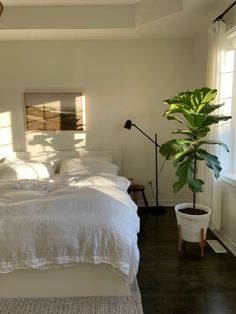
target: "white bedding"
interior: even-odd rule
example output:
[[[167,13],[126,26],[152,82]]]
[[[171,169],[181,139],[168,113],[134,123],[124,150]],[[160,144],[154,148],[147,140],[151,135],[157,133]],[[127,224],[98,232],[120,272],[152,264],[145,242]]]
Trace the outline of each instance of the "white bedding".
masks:
[[[128,283],[132,281],[138,270],[139,258],[139,251],[137,245],[137,234],[139,230],[139,219],[137,215],[137,207],[126,191],[130,183],[126,178],[113,175],[104,175],[80,179],[76,177],[70,178],[59,181],[45,181],[23,180],[8,182],[0,181],[0,273],[6,273],[25,268],[45,269],[69,266],[82,262],[93,263],[107,263],[121,270],[127,277]]]

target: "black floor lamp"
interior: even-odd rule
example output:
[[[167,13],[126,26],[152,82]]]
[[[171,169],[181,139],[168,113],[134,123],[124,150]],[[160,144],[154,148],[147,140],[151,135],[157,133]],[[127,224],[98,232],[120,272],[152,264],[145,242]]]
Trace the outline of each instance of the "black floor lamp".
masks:
[[[157,135],[155,132],[155,140],[154,140],[150,137],[136,125],[132,123],[132,121],[131,120],[127,120],[124,125],[124,129],[125,128],[130,130],[133,125],[136,129],[137,129],[155,145],[155,183],[156,191],[155,198],[156,204],[154,207],[150,207],[149,209],[152,214],[156,214],[158,215],[165,214],[166,212],[166,210],[162,207],[159,206],[159,202],[158,198],[159,198],[158,179],[158,154],[157,150],[160,146],[157,142]]]

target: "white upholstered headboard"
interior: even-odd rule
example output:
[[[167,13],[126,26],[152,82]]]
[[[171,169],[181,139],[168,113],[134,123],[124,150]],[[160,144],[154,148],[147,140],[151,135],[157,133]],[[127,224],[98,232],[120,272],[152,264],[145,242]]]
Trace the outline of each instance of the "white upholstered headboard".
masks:
[[[0,151],[0,159],[6,157],[17,158],[27,160],[39,161],[52,160],[66,158],[72,157],[71,158],[87,156],[112,156],[112,162],[117,165],[118,165],[120,170],[120,175],[122,172],[122,158],[121,149],[101,150],[88,150],[80,149],[82,150],[72,151],[42,151],[20,152],[11,152],[1,153]]]

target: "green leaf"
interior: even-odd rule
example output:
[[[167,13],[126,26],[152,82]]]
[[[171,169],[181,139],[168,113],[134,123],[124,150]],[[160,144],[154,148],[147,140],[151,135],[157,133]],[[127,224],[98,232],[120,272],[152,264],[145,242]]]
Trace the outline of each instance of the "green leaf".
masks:
[[[181,104],[182,104],[182,100],[181,97],[177,96],[175,96],[169,99],[165,100],[164,99],[164,104],[173,105],[173,106],[177,106]]]
[[[179,163],[178,162],[176,173],[178,180],[175,184],[174,182],[173,188],[174,192],[176,192],[180,190],[189,180],[193,179],[194,169],[193,165],[194,161],[194,159],[189,157],[183,161]]]
[[[183,161],[185,157],[189,157],[193,156],[194,158],[194,145],[192,145],[194,144],[190,145],[184,149],[182,149],[184,150],[178,153],[174,156],[174,165],[177,166],[179,162]]]
[[[182,180],[183,181],[178,181],[173,184],[172,186],[174,193],[176,193],[182,189],[187,182],[186,182]]]
[[[170,120],[175,120],[181,123],[181,124],[185,124],[183,120],[182,120],[177,117],[171,116],[172,115],[167,115],[167,119]]]
[[[192,131],[188,130],[184,130],[178,129],[177,131],[173,131],[172,134],[180,134],[188,136],[190,136],[188,137],[192,139],[190,140],[194,140],[194,137]]]
[[[194,122],[193,126],[196,128],[199,127],[201,127],[206,118],[206,115],[201,113],[192,113],[192,115]]]
[[[222,169],[219,161],[217,156],[211,154],[207,152],[208,151],[202,149],[198,149],[197,151],[197,155],[200,159],[205,160],[208,167],[213,170],[215,178],[218,178]]]
[[[173,192],[177,192],[184,187],[185,184],[189,184],[188,185],[192,192],[199,193],[197,192],[202,192],[204,183],[204,181],[200,179],[194,178],[194,155],[193,157],[189,157],[182,162],[178,163],[176,174],[178,178],[178,181],[173,184]]]
[[[206,136],[210,130],[210,128],[208,127],[204,127],[202,128],[197,128],[194,130],[195,134],[196,140],[200,140],[199,139]]]
[[[217,90],[215,89],[211,89],[207,87],[202,87],[204,88],[193,90],[195,91],[189,91],[181,93],[179,95],[182,99],[183,100],[189,104],[195,113],[199,112],[203,109],[205,105],[212,101],[215,97],[217,93]]]
[[[213,115],[208,115],[202,125],[202,127],[209,126],[213,124],[216,124],[221,121],[226,121],[232,118],[231,116]]]
[[[188,183],[188,185],[192,192],[198,193],[203,191],[203,189],[204,181],[200,179],[192,179],[194,180],[189,180]]]
[[[192,142],[191,140],[181,139],[173,139],[171,140],[166,142],[162,144],[159,151],[163,157],[164,157],[168,160],[172,159],[179,153],[183,152],[186,148],[192,144]]]
[[[216,140],[207,140],[203,141],[199,141],[198,143],[198,147],[200,147],[202,145],[211,144],[209,145],[214,144],[212,145],[217,144],[225,148],[227,152],[228,151],[229,153],[229,149],[227,145],[220,141]]]
[[[211,89],[207,87],[203,87],[205,88],[202,88],[198,90],[195,90],[197,91],[195,92],[200,94],[201,102],[202,103],[208,103],[214,100],[217,94],[217,90],[215,89]]]
[[[217,109],[218,109],[223,106],[224,106],[224,102],[223,104],[206,104],[201,108],[200,112],[204,114],[209,114],[213,112]]]
[[[195,125],[195,122],[193,113],[191,111],[185,110],[183,108],[182,112],[187,122],[189,128],[193,127],[194,129]]]

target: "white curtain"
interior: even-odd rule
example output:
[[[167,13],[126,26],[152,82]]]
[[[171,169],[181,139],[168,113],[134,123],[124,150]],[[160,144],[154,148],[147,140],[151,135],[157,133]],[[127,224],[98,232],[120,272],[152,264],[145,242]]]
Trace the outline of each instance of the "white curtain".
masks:
[[[224,64],[226,48],[226,24],[222,21],[216,21],[210,26],[209,31],[209,45],[208,50],[207,73],[207,78],[206,87],[214,88],[218,90],[217,99],[216,97],[215,103],[221,103],[220,98],[220,80],[221,74],[224,70]],[[221,178],[215,179],[213,172],[201,163],[199,171],[199,177],[204,179],[204,192],[197,195],[198,199],[198,202],[206,205],[211,208],[212,212],[210,225],[211,224],[212,229],[219,230],[221,226]],[[221,140],[221,128],[220,124],[216,125],[213,125],[210,132],[209,131],[208,139],[216,139]],[[221,159],[221,150],[219,145],[208,145],[207,150],[211,153],[218,156],[219,159]]]

